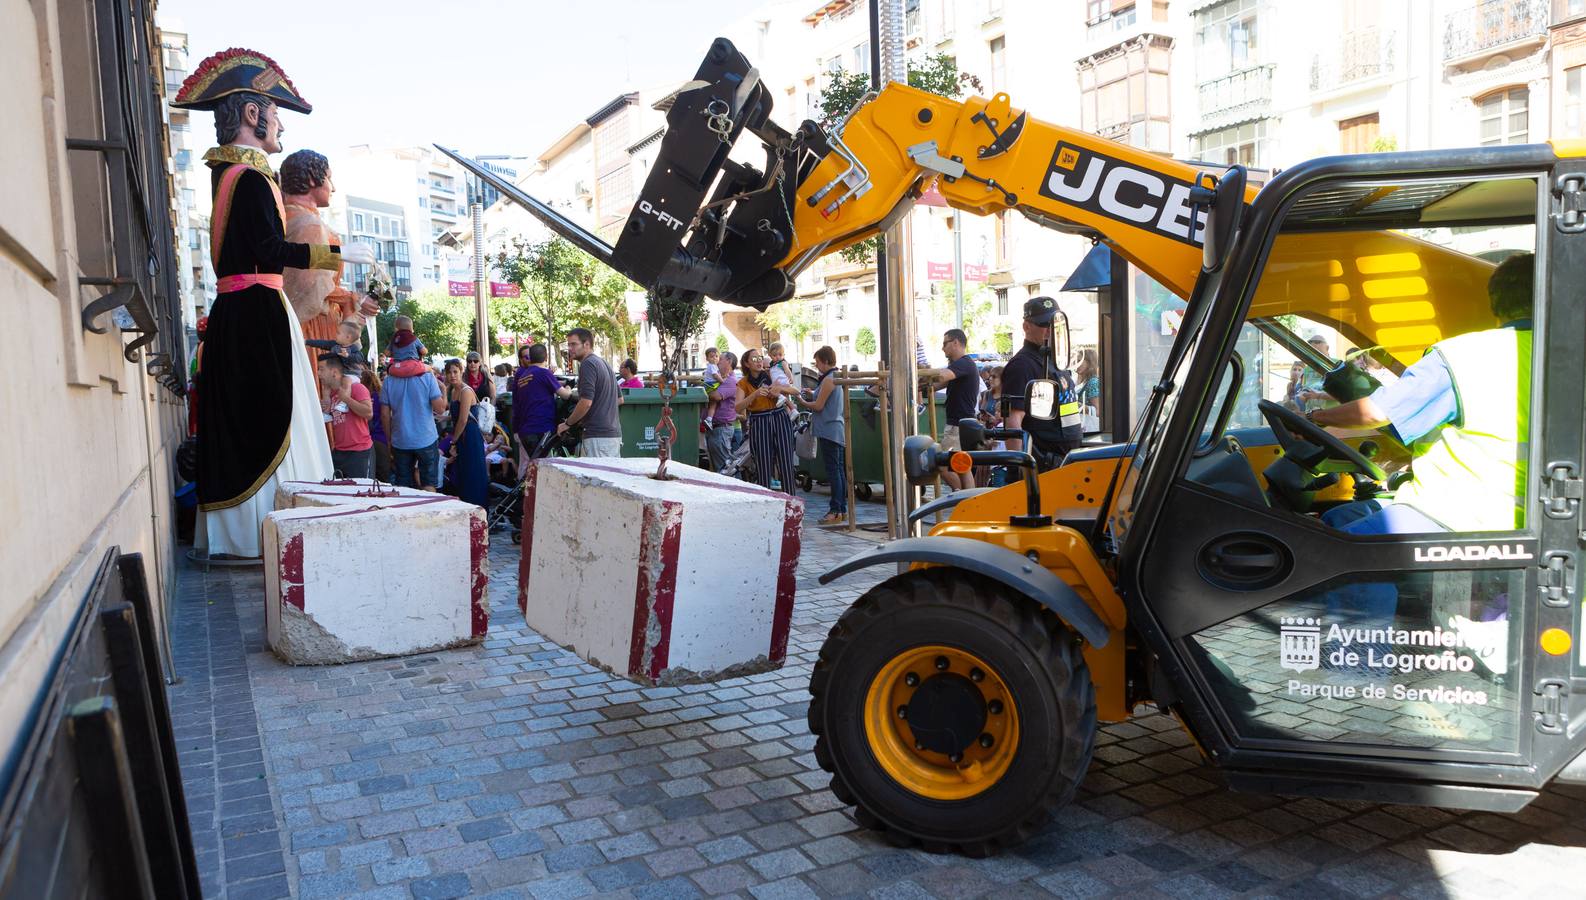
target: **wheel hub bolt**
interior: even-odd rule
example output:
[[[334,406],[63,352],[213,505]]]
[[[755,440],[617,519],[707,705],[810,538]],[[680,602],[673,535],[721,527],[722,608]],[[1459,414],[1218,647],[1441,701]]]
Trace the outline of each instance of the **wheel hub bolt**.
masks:
[[[898,706],[896,713],[899,719],[907,719],[907,706]]]
[[[985,676],[982,670],[976,668],[972,668],[969,674],[970,680],[977,683],[984,680]]]
[[[910,687],[916,687],[920,683],[920,679],[918,675],[912,672],[908,672],[904,677],[904,683]]]
[[[980,747],[988,749],[992,747],[994,743],[994,738],[988,733],[982,733],[978,740]]]
[[[914,747],[916,751],[924,751],[925,749],[924,745],[920,742],[916,741]]]
[[[987,705],[987,709],[990,714],[997,715],[1001,714],[1003,710],[1003,703],[999,700],[993,699]]]
[[[962,753],[954,753],[949,756],[950,762],[956,764],[962,761]]]
[[[949,660],[944,656],[937,656],[934,662],[935,668],[939,671],[944,671],[948,669],[950,665]]]

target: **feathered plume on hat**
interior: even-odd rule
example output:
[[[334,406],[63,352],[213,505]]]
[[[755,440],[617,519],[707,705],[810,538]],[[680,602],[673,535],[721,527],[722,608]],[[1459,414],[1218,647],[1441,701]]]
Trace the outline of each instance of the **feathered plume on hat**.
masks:
[[[230,48],[206,58],[184,82],[170,106],[179,108],[212,111],[225,96],[239,92],[252,92],[264,95],[286,109],[306,114],[312,112],[312,106],[303,98],[278,64],[262,53],[242,48]]]

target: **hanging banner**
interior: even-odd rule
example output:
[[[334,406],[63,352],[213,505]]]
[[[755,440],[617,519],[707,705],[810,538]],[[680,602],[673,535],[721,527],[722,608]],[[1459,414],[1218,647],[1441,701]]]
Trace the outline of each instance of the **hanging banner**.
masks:
[[[490,296],[498,298],[521,298],[521,288],[518,284],[490,282]],[[454,297],[474,297],[474,282],[451,280],[448,283],[448,295]]]
[[[954,266],[950,263],[942,263],[926,261],[926,267],[927,281],[952,281],[954,277]],[[964,264],[964,280],[968,282],[986,283],[988,276],[988,265]]]

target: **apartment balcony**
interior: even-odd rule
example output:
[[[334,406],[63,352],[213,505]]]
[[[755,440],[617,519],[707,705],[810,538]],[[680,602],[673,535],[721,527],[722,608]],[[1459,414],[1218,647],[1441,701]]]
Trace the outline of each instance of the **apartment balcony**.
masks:
[[[452,196],[456,196],[456,188],[438,181],[430,181],[429,185],[431,192]]]
[[[436,207],[431,207],[428,211],[433,218],[445,219],[452,221],[456,221],[459,215],[457,211]]]
[[[1471,62],[1500,51],[1509,52],[1522,50],[1542,43],[1546,37],[1550,15],[1548,0],[1484,0],[1446,16],[1443,43],[1443,62],[1449,65]]]
[[[1313,56],[1310,83],[1311,92],[1331,94],[1360,86],[1395,71],[1396,37],[1395,32],[1366,29],[1346,34],[1336,49]]]
[[[1265,116],[1271,105],[1274,63],[1249,67],[1202,83],[1198,86],[1199,108],[1201,120],[1199,130],[1210,130]]]

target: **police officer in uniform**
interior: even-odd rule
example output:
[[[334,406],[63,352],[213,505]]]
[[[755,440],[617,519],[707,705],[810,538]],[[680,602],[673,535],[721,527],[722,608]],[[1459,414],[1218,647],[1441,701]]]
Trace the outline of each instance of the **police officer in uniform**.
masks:
[[[1067,453],[1079,446],[1083,440],[1082,420],[1074,378],[1069,371],[1057,368],[1052,362],[1050,348],[1054,321],[1058,314],[1058,303],[1048,295],[1030,298],[1024,305],[1022,327],[1025,340],[1021,348],[1004,367],[1002,383],[1005,421],[1003,426],[1009,429],[1023,429],[1030,437],[1033,445],[1030,449],[1041,472],[1058,467]],[[1026,417],[1026,399],[1029,381],[1042,379],[1053,380],[1057,386],[1058,415],[1050,420]],[[1024,449],[1022,440],[1010,440],[1008,450]]]

